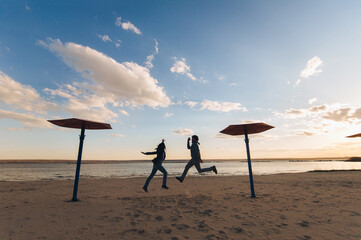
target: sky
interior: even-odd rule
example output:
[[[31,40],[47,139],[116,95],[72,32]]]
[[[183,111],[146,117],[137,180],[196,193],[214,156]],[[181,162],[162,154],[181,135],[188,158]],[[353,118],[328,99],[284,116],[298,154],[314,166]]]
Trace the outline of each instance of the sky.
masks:
[[[0,0],[0,159],[76,159],[80,130],[62,128],[48,123],[49,119],[79,118],[111,124],[113,130],[87,130],[82,159],[95,160],[128,160],[149,159],[140,151],[151,151],[165,138],[168,159],[188,159],[190,154],[186,147],[187,138],[194,134],[199,135],[201,155],[205,159],[245,159],[246,155],[243,136],[233,137],[218,133],[230,124],[263,122],[276,127],[263,133],[250,135],[251,154],[253,158],[311,158],[356,156],[361,154],[361,139],[344,137],[361,132],[361,33],[361,2],[346,0],[290,1],[286,0],[262,1],[203,0],[167,1],[118,1],[50,1],[40,0],[34,1]]]

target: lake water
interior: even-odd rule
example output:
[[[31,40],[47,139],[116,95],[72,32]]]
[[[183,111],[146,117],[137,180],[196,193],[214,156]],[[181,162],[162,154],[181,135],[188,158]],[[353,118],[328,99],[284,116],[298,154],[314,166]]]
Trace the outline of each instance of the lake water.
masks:
[[[0,166],[0,181],[23,181],[44,180],[67,179],[74,179],[75,174],[76,164],[62,163],[2,163]],[[311,171],[316,170],[361,170],[361,162],[325,161],[306,161],[302,162],[284,161],[252,161],[253,174],[258,175],[265,175],[283,173],[294,173]],[[150,174],[152,167],[151,161],[147,162],[131,162],[117,163],[81,164],[81,178],[121,178],[144,177]],[[205,167],[216,165],[218,170],[218,175],[227,176],[248,175],[248,166],[247,162],[241,161],[207,161],[201,165]],[[169,176],[176,176],[181,174],[187,162],[178,162],[166,161],[163,165],[168,172]],[[189,170],[188,174],[193,176],[206,175],[214,175],[213,172],[198,174],[194,167]],[[162,175],[159,171],[156,176]]]

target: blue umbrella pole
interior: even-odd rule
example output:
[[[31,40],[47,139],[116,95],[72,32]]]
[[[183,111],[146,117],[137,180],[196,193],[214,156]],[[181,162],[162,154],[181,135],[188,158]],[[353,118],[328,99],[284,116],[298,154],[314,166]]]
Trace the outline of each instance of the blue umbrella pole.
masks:
[[[249,173],[250,182],[251,192],[251,197],[253,198],[257,197],[255,195],[253,179],[252,169],[251,162],[249,146],[249,140],[248,136],[247,129],[245,129],[245,139],[247,154],[248,163]]]
[[[77,197],[78,187],[80,171],[81,163],[82,153],[83,147],[83,143],[85,136],[85,126],[83,125],[81,129],[81,132],[79,146],[78,155],[76,171],[75,179],[74,184],[73,197],[71,201],[73,202],[78,201]]]

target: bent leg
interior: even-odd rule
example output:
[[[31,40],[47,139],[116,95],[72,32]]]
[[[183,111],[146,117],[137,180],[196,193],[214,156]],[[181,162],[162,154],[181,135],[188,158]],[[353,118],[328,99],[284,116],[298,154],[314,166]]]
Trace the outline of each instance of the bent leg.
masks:
[[[192,160],[190,160],[185,167],[185,168],[180,178],[183,180],[185,177],[188,171],[194,164]]]
[[[195,161],[195,162],[194,164],[196,168],[199,173],[205,172],[212,171],[214,170],[214,166],[206,168],[201,168],[200,163],[199,161]]]
[[[147,179],[145,183],[144,187],[147,188],[152,178],[153,178],[157,171],[158,170],[156,166],[153,166],[152,172],[151,173]]]

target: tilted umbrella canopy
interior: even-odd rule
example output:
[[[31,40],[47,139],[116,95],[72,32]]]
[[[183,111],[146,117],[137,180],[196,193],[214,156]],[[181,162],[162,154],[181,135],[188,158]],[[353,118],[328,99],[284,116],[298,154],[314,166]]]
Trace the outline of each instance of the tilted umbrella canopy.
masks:
[[[245,139],[247,154],[249,173],[251,192],[251,197],[253,198],[257,197],[255,195],[254,189],[253,178],[251,162],[249,146],[249,143],[248,134],[253,134],[258,133],[269,130],[269,129],[274,128],[274,127],[264,123],[251,123],[247,124],[230,125],[226,128],[219,132],[226,134],[235,136],[238,135],[245,135]]]
[[[350,138],[361,137],[361,133],[358,133],[358,134],[347,136],[347,138]]]
[[[81,129],[84,125],[85,129],[95,130],[100,129],[112,129],[110,125],[111,124],[97,122],[86,120],[74,118],[68,118],[70,119],[51,120],[47,120],[50,122],[58,126],[64,127],[71,128]]]
[[[226,134],[235,136],[236,135],[245,135],[245,131],[247,131],[247,134],[253,134],[263,132],[268,130],[274,127],[264,123],[249,123],[251,124],[246,124],[230,125],[226,128],[219,132]]]
[[[86,120],[74,118],[69,118],[71,119],[49,120],[48,119],[49,122],[61,127],[72,128],[81,129],[81,133],[80,138],[78,155],[76,171],[74,184],[73,197],[71,201],[78,201],[77,197],[78,185],[80,173],[81,160],[82,156],[83,143],[85,136],[85,129],[93,130],[106,129],[112,129],[110,125],[111,124],[97,122]]]

